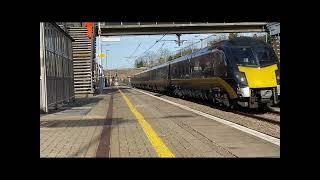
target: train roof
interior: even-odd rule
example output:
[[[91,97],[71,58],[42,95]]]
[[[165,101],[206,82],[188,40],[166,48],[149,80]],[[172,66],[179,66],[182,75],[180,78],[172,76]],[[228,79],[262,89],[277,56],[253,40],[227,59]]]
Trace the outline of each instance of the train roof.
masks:
[[[262,45],[266,45],[267,43],[261,40],[251,37],[238,37],[233,39],[225,41],[224,41],[223,45],[228,46],[247,46]]]
[[[162,64],[161,64],[153,67],[149,69],[143,71],[136,74],[134,74],[134,76],[147,72],[158,68],[163,67],[169,64],[171,62],[167,62]]]

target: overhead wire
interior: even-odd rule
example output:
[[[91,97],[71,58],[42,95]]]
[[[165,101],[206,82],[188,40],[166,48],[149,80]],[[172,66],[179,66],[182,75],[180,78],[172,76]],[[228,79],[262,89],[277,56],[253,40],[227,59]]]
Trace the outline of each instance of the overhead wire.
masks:
[[[164,37],[168,34],[166,33],[158,40],[150,47],[144,52],[138,57],[140,57],[147,52],[156,45],[159,41],[163,39],[163,37]]]
[[[137,50],[140,46],[141,45],[141,41],[137,47],[129,57],[129,58],[133,56],[133,55]]]
[[[130,64],[133,64],[133,62],[131,62],[128,60],[131,59],[131,58],[136,52],[141,45],[143,43],[140,42],[139,44],[134,51],[133,51],[129,57],[126,57],[129,59],[124,59]]]

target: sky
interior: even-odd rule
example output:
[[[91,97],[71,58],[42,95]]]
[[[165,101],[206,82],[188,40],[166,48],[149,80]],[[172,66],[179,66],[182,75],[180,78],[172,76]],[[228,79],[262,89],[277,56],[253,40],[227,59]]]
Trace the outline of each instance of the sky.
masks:
[[[198,41],[209,36],[211,36],[214,34],[182,34],[180,38],[182,40],[187,40],[180,47],[173,41],[159,41],[157,44],[156,41],[163,37],[161,40],[177,40],[177,36],[172,34],[164,36],[162,35],[150,35],[128,36],[112,36],[120,38],[120,41],[116,42],[105,42],[107,41],[102,42],[102,53],[107,54],[107,57],[102,59],[102,62],[104,69],[115,69],[130,68],[134,67],[134,62],[138,57],[143,55],[146,50],[150,48],[154,44],[155,44],[149,51],[157,52],[161,47],[169,50],[170,51],[176,51],[182,48]],[[99,37],[97,37],[97,46],[96,53],[97,51],[96,57],[100,50],[99,41]],[[249,36],[254,35],[251,33],[241,33],[244,35]],[[215,34],[214,38],[215,37],[219,37],[220,34]],[[99,58],[95,59],[99,62]],[[133,58],[127,58],[131,56]]]

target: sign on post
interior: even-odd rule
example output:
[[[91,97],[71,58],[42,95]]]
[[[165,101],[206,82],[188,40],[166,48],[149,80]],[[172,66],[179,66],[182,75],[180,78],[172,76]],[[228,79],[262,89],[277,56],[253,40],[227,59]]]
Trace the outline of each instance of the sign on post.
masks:
[[[271,23],[267,25],[267,26],[269,30],[270,35],[273,35],[280,34],[280,23]]]
[[[102,53],[97,56],[100,58],[105,58],[106,56],[107,55]]]
[[[118,37],[102,37],[102,41],[113,42],[119,42],[120,40],[120,38]]]

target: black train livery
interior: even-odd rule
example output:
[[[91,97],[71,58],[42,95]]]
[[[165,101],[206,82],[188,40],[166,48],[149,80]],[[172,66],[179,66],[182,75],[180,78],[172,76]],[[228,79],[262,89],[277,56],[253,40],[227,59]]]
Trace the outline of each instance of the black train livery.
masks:
[[[272,47],[268,44],[260,40],[249,37],[239,37],[232,40],[221,41],[191,54],[184,56],[178,58],[134,75],[131,80],[131,86],[154,91],[162,92],[181,97],[187,96],[212,101],[215,103],[222,104],[228,107],[234,107],[234,105],[238,105],[251,108],[258,108],[280,103],[280,65],[277,57]]]

